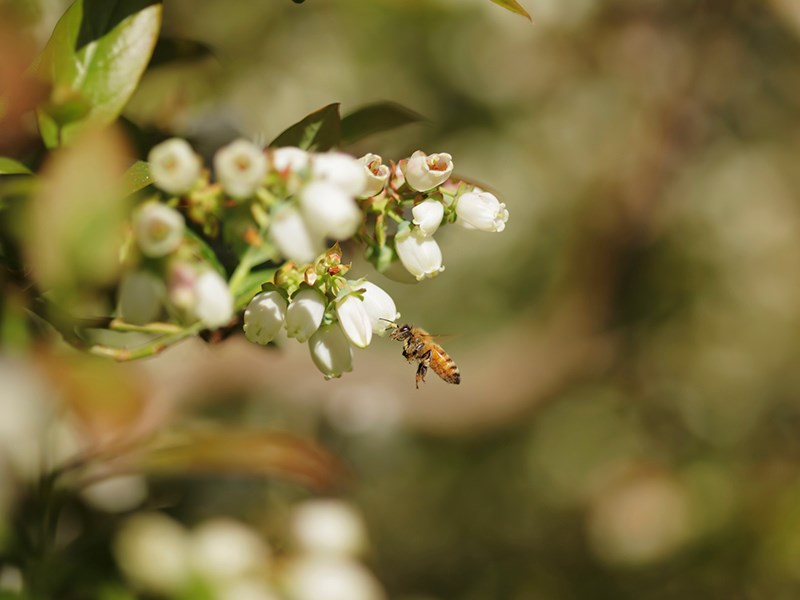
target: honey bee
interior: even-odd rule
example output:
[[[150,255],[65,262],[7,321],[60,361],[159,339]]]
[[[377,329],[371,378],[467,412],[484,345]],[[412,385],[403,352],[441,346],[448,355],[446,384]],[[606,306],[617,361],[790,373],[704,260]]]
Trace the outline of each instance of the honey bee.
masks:
[[[460,372],[454,361],[442,347],[434,341],[433,336],[424,330],[407,324],[399,326],[393,323],[389,338],[404,342],[403,355],[410,363],[416,361],[418,365],[416,375],[416,386],[418,390],[420,381],[424,383],[428,368],[432,369],[438,376],[446,382],[454,384],[460,384]]]

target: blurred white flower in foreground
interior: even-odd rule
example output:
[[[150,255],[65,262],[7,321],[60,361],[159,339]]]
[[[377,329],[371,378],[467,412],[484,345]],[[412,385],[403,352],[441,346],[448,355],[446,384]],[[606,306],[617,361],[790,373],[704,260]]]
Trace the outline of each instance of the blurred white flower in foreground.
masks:
[[[305,186],[300,193],[300,205],[306,222],[312,231],[324,236],[339,240],[351,237],[356,231],[362,220],[363,216],[353,197],[338,186],[330,182],[317,181]]]
[[[348,154],[337,152],[327,152],[313,155],[312,162],[312,176],[314,180],[331,183],[335,185],[348,195],[356,197],[363,194],[367,184],[367,174],[361,162]]]
[[[391,171],[388,166],[382,164],[382,159],[379,155],[369,153],[358,159],[363,166],[367,177],[366,187],[360,195],[360,197],[365,198],[375,196],[383,190],[388,180]]]
[[[239,139],[217,151],[214,158],[215,173],[223,188],[229,195],[235,198],[245,198],[253,195],[263,181],[267,171],[267,159],[262,149],[247,140]]]
[[[278,334],[283,325],[287,310],[287,303],[283,296],[276,291],[268,291],[257,294],[249,303],[244,313],[244,323],[243,328],[246,338],[251,342],[265,345],[272,341]]]
[[[266,569],[269,558],[269,549],[257,534],[240,522],[226,518],[217,518],[206,521],[199,525],[191,532],[190,543],[191,564],[194,572],[203,577],[206,581],[216,583],[228,583],[246,576],[261,573]]]
[[[208,269],[199,275],[194,284],[195,302],[193,312],[200,321],[209,328],[221,327],[229,322],[233,316],[233,298],[225,280],[215,271]]]
[[[352,344],[360,348],[364,348],[368,346],[372,338],[372,325],[368,314],[361,299],[354,295],[349,295],[337,302],[336,311],[340,326],[345,334]]]
[[[477,229],[488,232],[500,232],[504,230],[509,217],[509,213],[504,203],[500,203],[492,193],[480,191],[481,192],[467,192],[460,197],[456,205],[457,222],[466,228]]]
[[[143,476],[138,474],[127,474],[108,477],[87,486],[81,490],[81,496],[90,504],[100,510],[111,513],[123,512],[134,508],[142,503],[146,499],[148,492],[147,484]]]
[[[160,316],[166,292],[163,281],[148,271],[138,270],[126,272],[123,276],[118,291],[118,316],[125,322],[140,325],[154,321]]]
[[[389,324],[399,318],[400,314],[396,308],[395,302],[387,292],[372,282],[365,281],[358,284],[358,288],[363,288],[363,305],[369,318],[373,332],[382,335],[385,333]]]
[[[427,277],[434,277],[444,270],[441,249],[432,237],[426,236],[418,229],[408,229],[397,233],[395,240],[395,248],[398,256],[404,267],[419,281]]]
[[[298,549],[303,552],[354,556],[363,552],[366,545],[366,533],[363,521],[358,513],[346,503],[338,500],[311,500],[303,503],[295,509],[291,522],[291,532],[293,540]]]
[[[189,191],[199,179],[201,168],[201,160],[195,153],[187,141],[179,138],[172,138],[157,145],[150,150],[148,158],[150,173],[156,186],[169,193],[178,195]]]
[[[279,172],[290,171],[298,171],[308,166],[310,159],[309,153],[297,147],[283,147],[272,150],[271,155],[271,164],[273,169]]]
[[[281,255],[288,259],[301,264],[311,262],[323,250],[322,236],[311,232],[300,214],[295,208],[286,206],[277,208],[273,213],[273,219],[270,228],[270,235]]]
[[[321,326],[308,342],[312,360],[317,367],[324,375],[325,379],[338,378],[345,372],[352,372],[352,347],[339,325],[329,324]]]
[[[365,567],[351,560],[327,555],[312,555],[296,559],[289,565],[285,578],[285,585],[291,600],[383,600],[385,595],[376,579]]]
[[[424,192],[429,191],[447,181],[453,170],[453,164],[451,155],[446,153],[439,153],[427,155],[419,149],[403,164],[402,169],[406,181],[411,188],[417,191]]]
[[[288,336],[295,338],[299,342],[306,342],[316,332],[323,320],[326,305],[324,295],[317,290],[308,288],[297,292],[292,299],[286,312],[286,328]]]
[[[171,253],[176,250],[182,241],[185,228],[185,219],[181,213],[161,203],[154,201],[144,203],[139,207],[134,216],[133,228],[134,236],[142,253],[149,257],[158,258]]]
[[[413,222],[425,236],[432,236],[438,229],[444,216],[444,207],[440,201],[428,199],[417,205],[412,208]]]

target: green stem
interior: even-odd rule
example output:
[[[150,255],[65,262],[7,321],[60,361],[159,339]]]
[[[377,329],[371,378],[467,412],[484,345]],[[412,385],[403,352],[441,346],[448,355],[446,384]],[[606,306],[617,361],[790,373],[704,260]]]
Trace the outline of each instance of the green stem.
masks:
[[[121,332],[136,332],[145,333],[168,334],[175,334],[183,331],[182,327],[170,323],[158,322],[149,323],[142,325],[137,325],[125,322],[119,319],[113,319],[109,324],[109,329]]]
[[[161,336],[141,346],[134,348],[116,348],[99,344],[88,346],[87,351],[91,354],[113,359],[119,361],[130,361],[153,356],[163,351],[167,348],[179,342],[200,332],[204,327],[203,322],[198,322],[190,326],[171,334]]]
[[[236,297],[240,291],[240,288],[249,274],[253,266],[255,266],[253,260],[254,254],[259,250],[251,245],[244,254],[229,281],[229,288],[233,296]]]

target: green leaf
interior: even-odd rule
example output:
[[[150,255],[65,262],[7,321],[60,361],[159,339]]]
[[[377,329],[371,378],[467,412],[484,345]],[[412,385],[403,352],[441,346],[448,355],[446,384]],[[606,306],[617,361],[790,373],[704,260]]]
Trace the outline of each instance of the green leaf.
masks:
[[[520,3],[515,0],[490,0],[493,2],[505,8],[510,11],[523,16],[532,22],[532,19],[530,15]]]
[[[49,104],[39,109],[40,130],[45,144],[51,148],[68,142],[83,129],[108,124],[115,120],[135,90],[152,54],[161,25],[162,7],[159,0],[76,0],[58,22],[53,33],[35,67],[35,72],[53,85],[53,95]]]
[[[389,102],[382,102],[363,107],[351,113],[343,118],[341,123],[342,133],[342,143],[350,144],[370,135],[389,130],[404,125],[427,120],[422,115],[397,103]]]
[[[227,279],[227,274],[218,257],[208,244],[196,233],[190,229],[185,229],[185,235],[193,241],[197,254],[224,278]]]
[[[159,38],[150,61],[148,68],[152,68],[171,63],[186,62],[192,62],[215,56],[214,55],[211,47],[204,43],[193,40],[164,37]]]
[[[148,163],[144,161],[137,161],[124,173],[123,178],[122,190],[125,195],[130,195],[152,184],[152,177],[151,177]]]
[[[339,103],[332,103],[310,114],[299,122],[291,126],[278,136],[269,146],[273,147],[294,146],[311,151],[326,151],[341,144],[341,121],[339,113]]]
[[[0,157],[0,175],[13,175],[24,174],[28,175],[33,173],[30,169],[22,163],[13,159],[5,157]]]
[[[238,310],[244,308],[256,294],[262,291],[262,284],[272,280],[277,269],[271,268],[256,271],[249,273],[240,285],[235,297],[235,309]]]

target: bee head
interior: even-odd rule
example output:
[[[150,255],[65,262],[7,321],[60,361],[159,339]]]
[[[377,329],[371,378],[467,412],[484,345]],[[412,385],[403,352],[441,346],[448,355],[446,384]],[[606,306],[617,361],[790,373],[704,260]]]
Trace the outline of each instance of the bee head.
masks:
[[[406,339],[411,336],[411,332],[412,328],[406,324],[399,326],[393,323],[392,325],[394,326],[390,334],[390,338],[396,340],[402,340]]]

